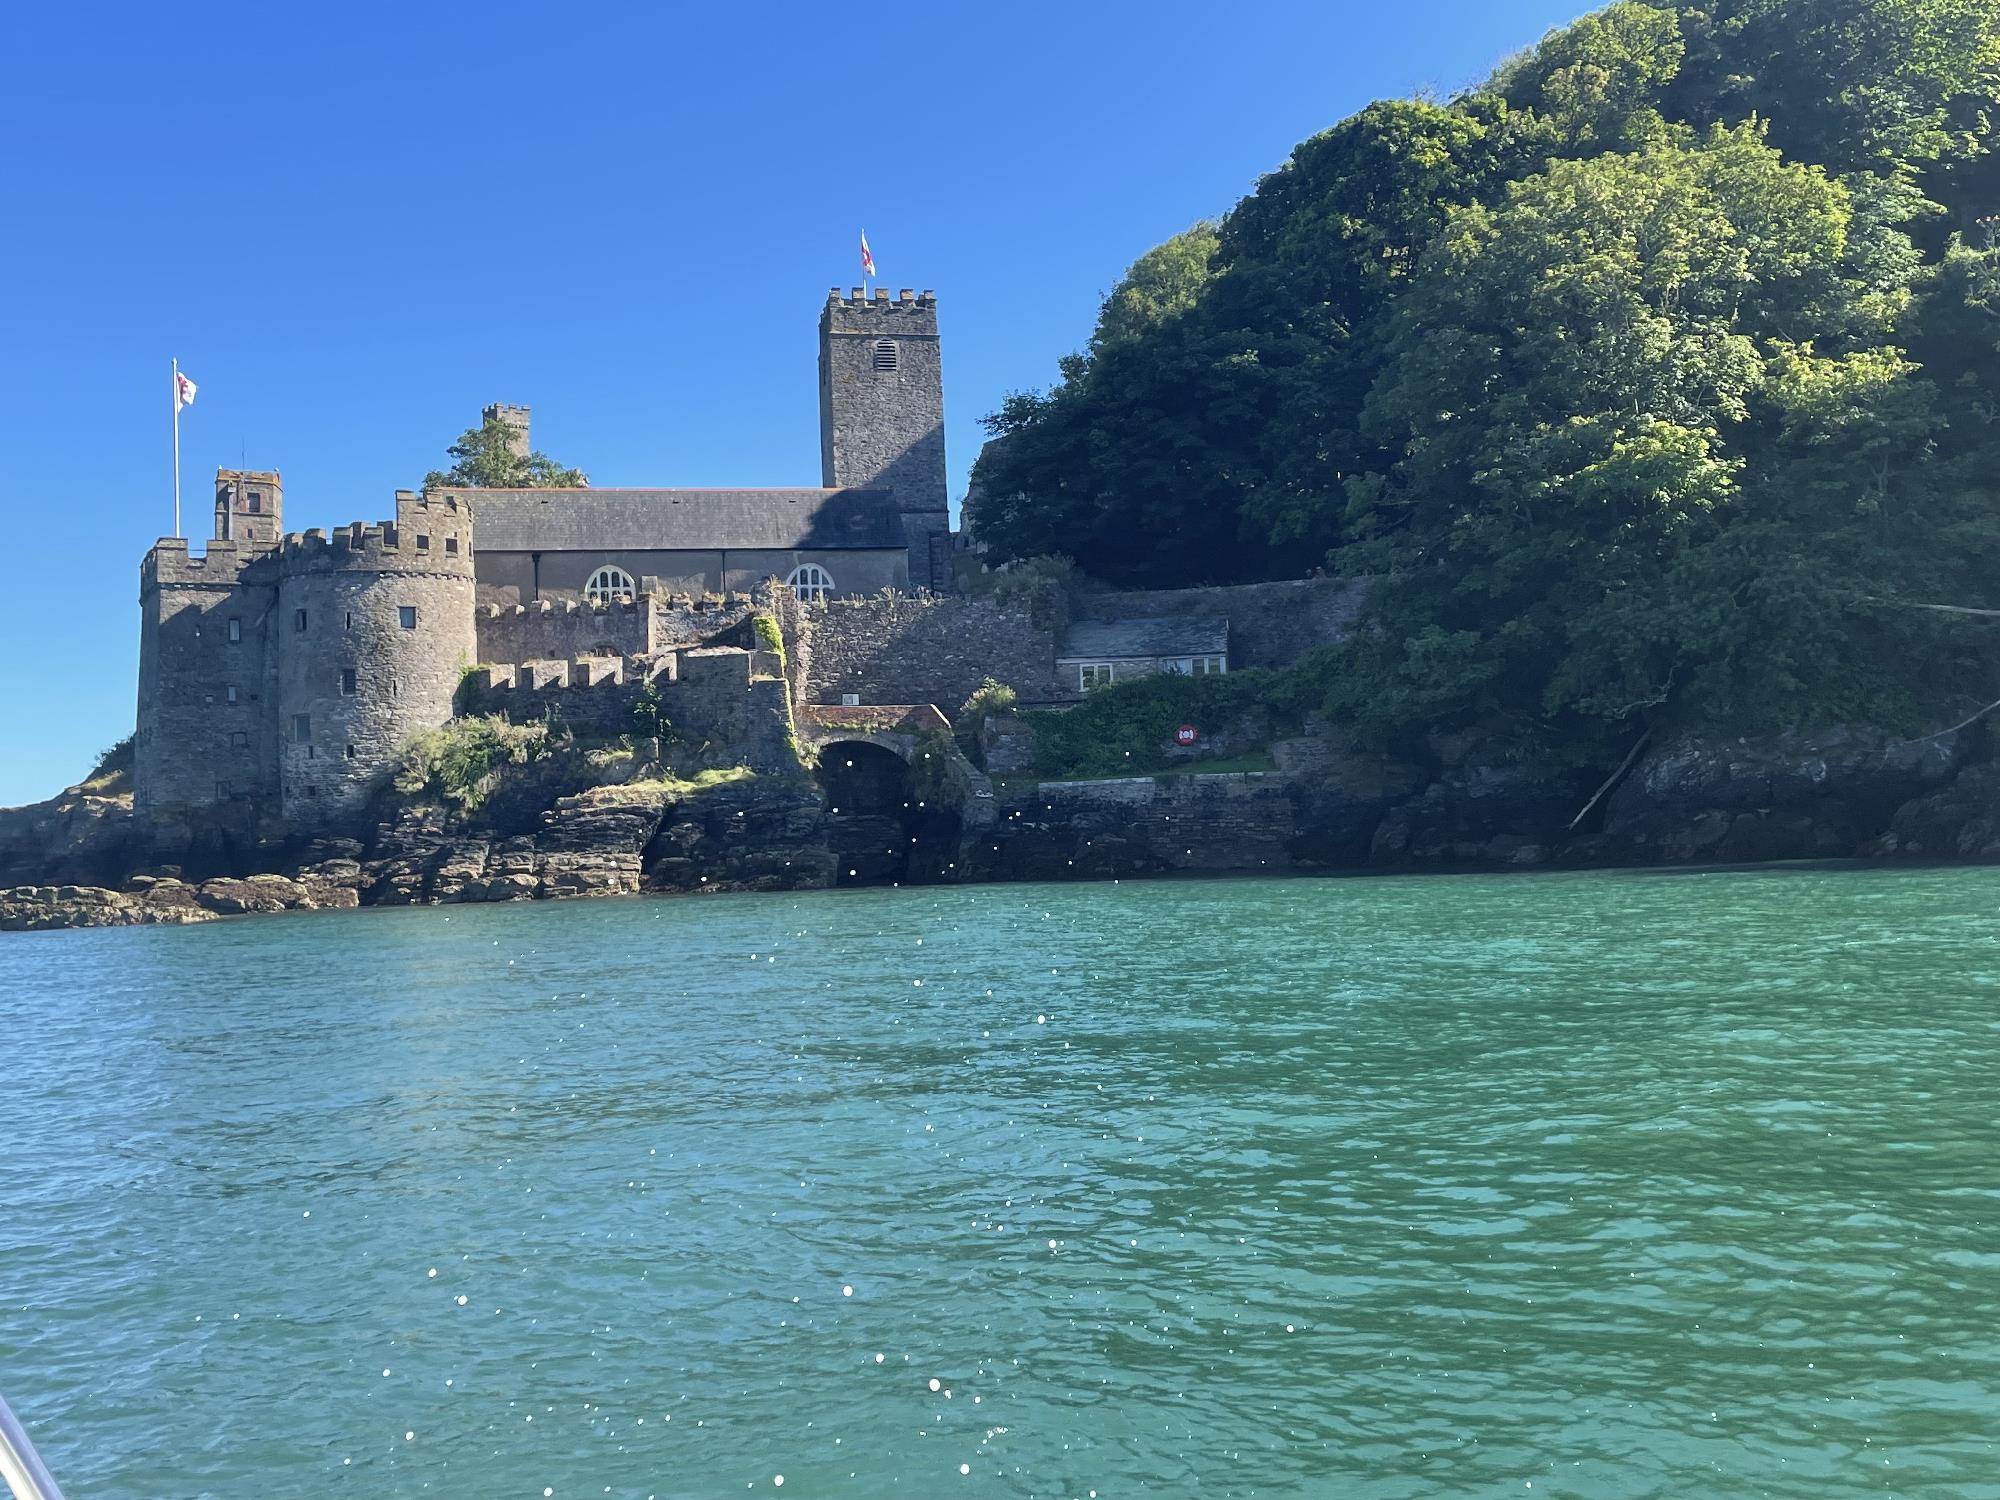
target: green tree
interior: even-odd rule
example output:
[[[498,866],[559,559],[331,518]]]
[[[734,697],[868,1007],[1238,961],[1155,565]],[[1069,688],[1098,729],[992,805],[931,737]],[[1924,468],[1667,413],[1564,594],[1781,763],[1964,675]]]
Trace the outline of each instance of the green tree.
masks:
[[[1134,262],[1104,302],[1091,341],[1092,353],[1140,338],[1196,306],[1209,281],[1219,239],[1215,225],[1204,221],[1161,244]]]
[[[1334,689],[1345,710],[1385,731],[1421,722],[1478,723],[1524,741],[1592,744],[1667,710],[1751,723],[1829,706],[1889,716],[1907,709],[1907,666],[1878,649],[1865,597],[1924,576],[1925,527],[1937,514],[1931,443],[1941,427],[1933,388],[1894,347],[1874,347],[1907,301],[1852,272],[1853,195],[1818,169],[1786,163],[1748,126],[1704,141],[1562,163],[1514,188],[1504,206],[1458,213],[1399,309],[1390,367],[1371,400],[1371,417],[1402,452],[1388,472],[1354,481],[1347,568],[1393,579],[1372,632],[1354,648],[1353,673]]]
[[[466,430],[446,451],[454,461],[450,470],[432,470],[426,475],[423,488],[575,488],[588,486],[588,478],[581,470],[561,466],[541,451],[522,455],[515,450],[516,430],[497,412],[487,415],[480,426]]]
[[[1550,140],[1567,154],[1642,140],[1656,133],[1660,117],[1657,108],[1663,87],[1679,74],[1686,49],[1680,17],[1672,6],[1621,0],[1550,35],[1539,46],[1502,71],[1494,86],[1516,105],[1538,110],[1550,123]]]
[[[1993,0],[1619,0],[1547,37],[1484,85],[1448,102],[1384,101],[1304,142],[1229,213],[1142,256],[1108,298],[1085,350],[1061,359],[1056,386],[1007,398],[975,474],[980,535],[1002,562],[1059,552],[1108,581],[1153,587],[1295,575],[1319,563],[1383,578],[1329,704],[1384,737],[1473,724],[1588,759],[1662,718],[1750,724],[1829,716],[1913,721],[1991,699],[2000,661],[1912,603],[1991,604],[2000,549],[2000,266],[1977,224],[2000,210],[2000,5]]]
[[[1895,173],[1928,163],[1984,154],[1993,122],[1990,109],[2000,75],[2000,9],[1990,0],[1682,0],[1675,9],[1687,42],[1687,64],[1662,100],[1670,115],[1701,126],[1756,116],[1769,122],[1772,142],[1790,156],[1819,163],[1839,172]]]

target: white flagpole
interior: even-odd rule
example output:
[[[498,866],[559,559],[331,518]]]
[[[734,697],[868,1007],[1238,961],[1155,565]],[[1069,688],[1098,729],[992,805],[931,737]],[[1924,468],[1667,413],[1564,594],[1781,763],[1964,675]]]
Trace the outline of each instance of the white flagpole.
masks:
[[[177,357],[172,362],[171,393],[173,416],[174,519],[174,536],[178,538],[182,535],[181,515],[180,451],[178,421],[180,407]]]

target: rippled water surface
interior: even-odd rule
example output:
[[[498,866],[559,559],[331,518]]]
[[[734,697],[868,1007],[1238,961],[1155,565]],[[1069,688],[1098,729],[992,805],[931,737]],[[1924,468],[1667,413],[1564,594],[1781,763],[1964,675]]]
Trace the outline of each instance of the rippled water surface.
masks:
[[[0,1383],[74,1500],[313,1496],[727,1496],[960,1496],[2000,1496],[2000,871],[1732,873],[1001,887],[263,917],[201,927],[0,937]]]

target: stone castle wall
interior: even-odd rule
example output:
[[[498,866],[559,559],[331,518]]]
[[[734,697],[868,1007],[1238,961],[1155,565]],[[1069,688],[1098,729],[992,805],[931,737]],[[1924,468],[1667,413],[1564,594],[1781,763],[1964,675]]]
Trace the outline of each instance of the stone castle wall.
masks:
[[[695,648],[661,657],[652,673],[625,670],[625,664],[605,660],[545,661],[482,668],[471,681],[465,707],[474,712],[498,712],[518,723],[545,718],[579,732],[607,737],[638,732],[634,712],[649,682],[657,692],[673,738],[717,764],[744,764],[761,773],[794,773],[799,770],[786,685],[771,654],[726,648]]]
[[[191,558],[184,538],[163,539],[147,556],[141,575],[141,661],[134,769],[135,806],[150,813],[176,807],[241,823],[276,814],[302,825],[370,795],[407,735],[449,719],[460,672],[474,659],[470,512],[455,502],[399,493],[395,521],[286,535],[276,546],[244,547],[227,540],[211,540],[204,558]]]
[[[636,656],[655,650],[651,627],[652,600],[594,606],[572,600],[559,602],[544,600],[529,605],[481,605],[475,614],[476,660],[483,663],[515,663],[545,659],[572,659],[579,656]]]
[[[1057,636],[1053,624],[1039,624],[1028,603],[948,596],[895,597],[827,601],[803,609],[808,649],[804,666],[804,702],[839,705],[844,694],[857,693],[864,704],[934,704],[951,716],[987,676],[1013,687],[1023,703],[1072,701],[1079,695],[1057,680],[1053,666]]]
[[[269,638],[276,617],[277,572],[267,552],[217,540],[202,559],[190,557],[185,539],[164,539],[146,557],[141,574],[142,629],[134,751],[135,808],[146,814],[174,806],[211,809],[228,822],[248,820],[277,802],[277,685]]]
[[[592,604],[571,600],[515,605],[480,604],[475,615],[477,659],[481,663],[504,664],[589,657],[634,657],[711,644],[749,644],[743,632],[749,617],[760,608],[769,608],[776,593],[790,600],[790,590],[765,588],[752,594],[737,593],[696,597],[648,595],[633,603]]]

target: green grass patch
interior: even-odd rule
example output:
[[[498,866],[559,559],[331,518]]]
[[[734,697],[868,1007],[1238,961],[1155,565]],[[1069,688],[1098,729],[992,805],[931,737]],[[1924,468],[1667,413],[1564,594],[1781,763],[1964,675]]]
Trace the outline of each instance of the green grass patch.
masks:
[[[596,788],[591,794],[597,799],[611,801],[641,801],[659,797],[682,798],[719,787],[755,779],[756,773],[747,766],[703,770],[688,778],[665,776]]]

